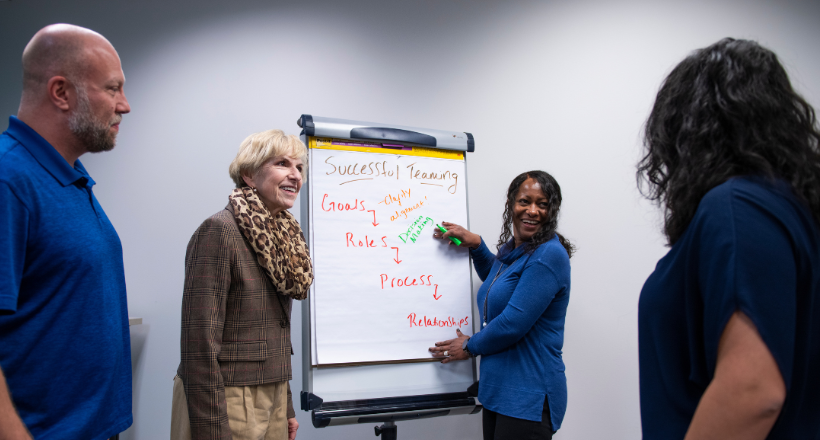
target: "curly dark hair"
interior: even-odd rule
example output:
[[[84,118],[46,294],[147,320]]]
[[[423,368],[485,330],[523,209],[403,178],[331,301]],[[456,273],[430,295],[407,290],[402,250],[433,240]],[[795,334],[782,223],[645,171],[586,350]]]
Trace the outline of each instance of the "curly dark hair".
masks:
[[[527,245],[526,252],[531,253],[540,245],[550,240],[556,235],[570,258],[577,248],[568,240],[556,231],[562,198],[560,186],[550,174],[539,170],[522,173],[514,178],[508,189],[502,228],[498,243],[499,250],[513,238],[512,228],[513,218],[513,210],[520,187],[529,177],[536,180],[548,201],[547,221],[542,225],[540,230],[534,234]]]
[[[645,128],[644,145],[647,152],[638,165],[637,177],[639,189],[644,196],[664,207],[664,232],[671,246],[681,237],[694,216],[700,201],[708,191],[735,176],[758,175],[771,179],[782,178],[790,183],[796,195],[807,204],[815,220],[820,224],[820,137],[813,108],[793,90],[787,74],[774,53],[752,41],[726,38],[708,47],[696,51],[675,67],[662,84]]]

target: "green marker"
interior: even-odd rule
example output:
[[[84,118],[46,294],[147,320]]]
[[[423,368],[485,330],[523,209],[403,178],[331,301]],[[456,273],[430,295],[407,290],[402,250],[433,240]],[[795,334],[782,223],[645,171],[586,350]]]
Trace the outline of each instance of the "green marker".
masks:
[[[458,239],[454,237],[448,237],[452,242],[458,246],[460,246],[462,242]],[[436,224],[435,226],[443,233],[445,233],[448,231],[439,225],[437,224]]]

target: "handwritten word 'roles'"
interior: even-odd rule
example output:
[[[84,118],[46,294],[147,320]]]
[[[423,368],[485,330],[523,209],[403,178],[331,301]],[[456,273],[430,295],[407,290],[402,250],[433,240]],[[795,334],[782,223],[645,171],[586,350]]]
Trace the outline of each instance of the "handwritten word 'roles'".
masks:
[[[385,240],[388,236],[382,236],[381,239],[382,244],[378,245],[375,241],[375,239],[370,239],[366,234],[364,240],[354,240],[353,234],[347,231],[346,236],[346,247],[363,247],[367,248],[376,247],[388,247]]]
[[[469,317],[465,317],[461,319],[457,320],[451,316],[445,319],[440,319],[436,317],[429,319],[426,315],[419,319],[415,313],[411,313],[406,317],[409,321],[410,327],[458,327],[470,325],[469,322]]]

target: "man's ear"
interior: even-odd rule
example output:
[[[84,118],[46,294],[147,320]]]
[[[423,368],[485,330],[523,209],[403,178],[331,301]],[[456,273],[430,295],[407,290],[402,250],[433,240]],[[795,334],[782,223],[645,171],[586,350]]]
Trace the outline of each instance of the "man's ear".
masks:
[[[253,178],[245,174],[242,174],[242,177],[248,187],[255,188],[256,186],[254,181]]]
[[[64,111],[70,110],[69,97],[72,93],[76,93],[75,88],[71,86],[68,80],[62,76],[53,76],[47,83],[47,91],[49,100],[58,108]]]

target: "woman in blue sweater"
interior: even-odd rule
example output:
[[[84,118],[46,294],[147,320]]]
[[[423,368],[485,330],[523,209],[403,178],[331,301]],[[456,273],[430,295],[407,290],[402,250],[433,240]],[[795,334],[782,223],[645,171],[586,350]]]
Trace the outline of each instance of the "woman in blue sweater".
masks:
[[[452,223],[442,223],[448,232],[434,234],[437,239],[459,238],[469,249],[478,275],[484,281],[476,296],[482,320],[481,330],[470,338],[457,330],[457,338],[437,343],[429,350],[444,363],[481,356],[479,399],[484,406],[483,433],[485,440],[521,439],[550,439],[559,428],[565,412],[567,399],[565,368],[561,355],[565,317],[570,293],[570,257],[574,250],[573,244],[556,232],[558,216],[562,199],[559,185],[551,175],[542,171],[530,171],[517,176],[509,186],[501,236],[498,243],[499,255],[493,255],[480,236]]]

